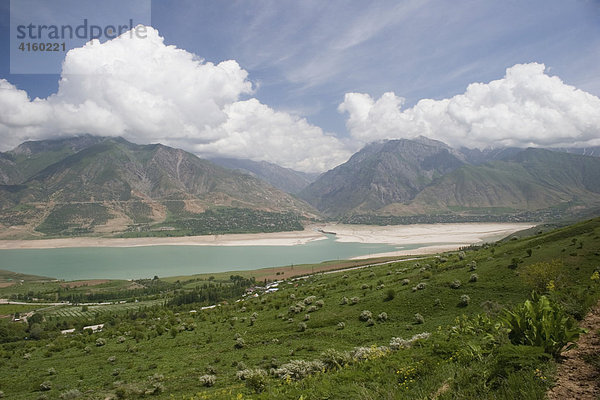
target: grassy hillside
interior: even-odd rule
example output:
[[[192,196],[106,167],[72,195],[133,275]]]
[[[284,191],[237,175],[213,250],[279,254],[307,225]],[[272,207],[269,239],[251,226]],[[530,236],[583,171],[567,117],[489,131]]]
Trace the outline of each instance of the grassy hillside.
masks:
[[[582,318],[588,307],[600,299],[598,272],[600,260],[600,218],[519,239],[515,236],[496,244],[466,248],[462,251],[327,274],[313,275],[303,279],[281,281],[276,292],[266,294],[262,288],[236,302],[253,281],[237,275],[145,280],[105,289],[106,296],[145,305],[136,309],[111,305],[107,313],[99,306],[93,309],[73,306],[40,311],[27,326],[0,322],[0,337],[5,343],[0,348],[0,389],[10,399],[60,398],[293,399],[331,398],[366,399],[464,398],[541,399],[551,383],[555,364],[552,347],[521,342],[508,323],[501,324],[504,309],[513,309],[528,299],[535,289],[572,318]],[[40,298],[66,295],[64,286],[60,291],[48,286],[38,290]],[[81,294],[78,301],[87,301],[86,293],[92,293],[94,285],[71,288]],[[81,332],[81,326],[104,322],[102,332]],[[76,334],[62,335],[57,330],[76,327]],[[0,298],[9,295],[10,288],[0,289]],[[565,318],[560,324],[562,330],[569,324]],[[200,307],[220,303],[209,310]],[[21,340],[30,335],[36,340]]]

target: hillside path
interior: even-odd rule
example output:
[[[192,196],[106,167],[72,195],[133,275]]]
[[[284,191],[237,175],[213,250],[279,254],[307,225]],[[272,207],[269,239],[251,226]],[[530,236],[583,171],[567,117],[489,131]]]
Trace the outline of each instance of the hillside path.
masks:
[[[589,332],[581,336],[575,348],[563,353],[563,361],[558,365],[556,385],[547,393],[548,399],[553,400],[575,399],[582,400],[595,400],[600,399],[600,370],[584,360],[589,356],[596,356],[600,355],[600,302],[587,315],[582,322],[580,326]]]

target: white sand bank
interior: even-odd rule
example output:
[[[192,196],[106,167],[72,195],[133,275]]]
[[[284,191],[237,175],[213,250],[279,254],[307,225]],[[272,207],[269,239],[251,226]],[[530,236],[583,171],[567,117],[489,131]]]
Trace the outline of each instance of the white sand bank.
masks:
[[[533,226],[532,224],[498,223],[467,223],[465,224],[429,224],[390,226],[350,225],[336,224],[309,226],[303,231],[249,234],[238,234],[184,237],[115,239],[109,238],[77,238],[30,240],[0,240],[0,249],[37,249],[79,247],[128,247],[170,245],[239,246],[293,246],[327,238],[318,229],[336,233],[336,240],[343,242],[370,243],[384,243],[401,246],[419,244],[429,244],[433,246],[409,251],[405,254],[423,254],[424,251],[433,252],[443,251],[474,243],[497,240],[514,232]]]

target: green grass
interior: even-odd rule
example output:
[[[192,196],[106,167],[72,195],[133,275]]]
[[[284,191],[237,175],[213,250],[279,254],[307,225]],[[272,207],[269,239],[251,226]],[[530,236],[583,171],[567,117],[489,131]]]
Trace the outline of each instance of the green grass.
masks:
[[[301,398],[396,399],[432,398],[445,399],[483,398],[506,399],[542,399],[552,380],[555,362],[538,347],[511,345],[504,329],[497,326],[499,309],[520,304],[530,296],[531,288],[522,276],[529,265],[559,259],[563,264],[568,279],[547,295],[574,315],[581,317],[589,305],[598,301],[600,288],[590,277],[600,264],[600,218],[556,231],[490,246],[465,249],[465,258],[461,261],[456,253],[331,274],[317,274],[306,279],[288,280],[281,284],[279,292],[222,303],[213,309],[200,310],[200,303],[168,308],[158,299],[137,309],[128,309],[129,303],[121,305],[120,309],[68,307],[48,311],[41,340],[23,340],[0,345],[0,389],[11,399],[34,399],[43,394],[49,399],[58,399],[66,390],[77,389],[85,394],[80,398],[101,399],[111,396],[125,398],[226,399],[297,399]],[[345,364],[339,369],[319,372],[299,381],[286,381],[269,374],[265,379],[264,391],[258,394],[235,376],[239,368],[259,368],[269,371],[293,360],[316,361],[325,350],[350,351],[358,346],[388,346],[393,337],[409,338],[424,331],[432,335],[408,349],[376,354],[364,361]],[[201,277],[176,277],[168,280],[183,285],[160,294],[166,299],[205,281]],[[77,328],[90,323],[105,323],[104,331],[63,336],[56,332],[65,325]],[[358,319],[363,310],[369,310],[374,317],[383,312],[389,316],[385,322],[376,320],[372,326]],[[311,295],[315,300],[299,313],[290,313],[289,309]],[[208,373],[216,375],[214,387],[202,387],[198,377]],[[43,381],[52,382],[52,389],[43,393],[38,390]],[[459,307],[459,299],[463,294],[470,297],[469,306]],[[343,297],[359,299],[358,304],[339,304]],[[508,267],[515,256],[523,260],[515,270]],[[321,299],[325,304],[310,313],[309,307]],[[241,349],[234,346],[237,335],[246,343]],[[568,255],[580,242],[584,243],[575,256]],[[385,301],[387,289],[394,289],[393,299]],[[425,317],[422,324],[415,324],[416,312]],[[450,283],[461,280],[460,288],[453,289]],[[214,274],[216,283],[229,277]],[[413,291],[418,283],[425,283],[425,289]],[[468,282],[474,272],[480,278],[475,282]],[[97,339],[105,339],[106,345],[96,346]],[[307,324],[304,331],[297,329],[300,322]],[[344,322],[344,329],[338,329],[339,322]],[[476,271],[469,266],[474,260]]]
[[[40,306],[34,305],[9,304],[0,304],[0,315],[11,315],[17,313],[21,314],[36,310],[40,308]]]
[[[106,207],[100,204],[94,203],[82,203],[80,204],[72,204],[59,206],[55,207],[42,223],[36,227],[36,231],[49,235],[76,236],[92,232],[92,228],[96,225],[101,225],[106,223],[110,217],[110,215]]]
[[[87,306],[87,311],[83,311],[83,306],[63,306],[49,307],[42,312],[46,318],[54,317],[59,318],[93,318],[99,315],[111,315],[124,312],[135,311],[148,307],[152,307],[163,304],[164,300],[153,300],[151,301],[146,301],[126,303],[122,303],[103,305],[93,305]]]

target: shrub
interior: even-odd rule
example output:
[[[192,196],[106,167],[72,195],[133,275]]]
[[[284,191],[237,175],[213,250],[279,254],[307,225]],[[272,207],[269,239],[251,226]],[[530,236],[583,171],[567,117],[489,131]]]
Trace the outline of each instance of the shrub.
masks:
[[[469,281],[469,282],[473,283],[478,281],[478,275],[476,274],[471,274]]]
[[[352,362],[352,358],[349,352],[342,351],[338,351],[334,349],[328,349],[321,353],[320,360],[324,365],[326,370],[333,370],[338,369],[346,365],[348,365]]]
[[[567,278],[566,271],[561,261],[557,260],[553,260],[549,262],[540,262],[529,265],[525,267],[521,275],[528,285],[539,293],[547,292],[550,282],[554,282],[554,287],[561,287]]]
[[[315,303],[316,306],[320,308],[322,308],[324,305],[324,301],[322,300],[317,300]]]
[[[60,399],[67,400],[79,399],[83,394],[77,389],[71,389],[64,392],[60,394]]]
[[[295,294],[290,294],[289,298],[292,300],[295,300],[296,298]]]
[[[434,306],[437,307],[443,306],[442,305],[442,303],[440,299],[438,298],[437,297],[434,301]]]
[[[56,375],[56,369],[53,367],[52,367],[48,369],[47,372],[48,375]]]
[[[340,301],[340,305],[344,305],[348,304],[349,300],[348,298],[344,296]]]
[[[116,356],[112,355],[114,356],[110,356],[107,360],[109,363],[113,363],[116,362],[116,358],[117,360]]]
[[[383,346],[372,346],[370,347],[357,347],[352,350],[351,354],[353,359],[358,361],[362,361],[366,360],[379,358],[385,356],[390,351],[389,347]]]
[[[374,277],[375,275],[376,274],[372,271],[370,271],[369,276],[370,277]]]
[[[449,284],[450,288],[455,289],[459,289],[461,286],[462,285],[460,280],[455,280]]]
[[[337,325],[337,329],[339,330],[343,330],[345,327],[345,323],[343,322],[339,322]]]
[[[212,375],[216,375],[217,371],[216,367],[215,367],[212,365],[208,365],[206,368],[206,370],[207,374]]]
[[[553,303],[545,296],[539,296],[534,293],[532,299],[516,307],[511,311],[506,310],[502,320],[509,329],[509,338],[514,345],[526,345],[543,347],[545,352],[555,357],[560,356],[561,352],[569,349],[575,345],[574,343],[584,331],[576,325],[575,320],[566,314],[557,304]]]
[[[359,318],[360,321],[366,321],[372,318],[372,314],[371,311],[367,310],[363,310],[360,315]]]
[[[246,364],[242,361],[236,361],[238,362],[233,362],[232,366],[235,366],[238,371],[241,371],[247,369]]]
[[[265,389],[267,381],[267,374],[264,370],[260,369],[245,369],[237,372],[238,379],[246,381],[246,386],[251,389],[257,393],[261,392]]]
[[[423,274],[423,279],[430,279],[433,275],[431,271],[425,271]]]
[[[423,324],[424,322],[424,318],[420,313],[416,313],[414,316],[415,324]]]
[[[307,324],[303,322],[300,322],[298,325],[298,331],[300,332],[304,332],[307,328]]]
[[[200,376],[199,380],[201,385],[207,387],[211,387],[215,384],[216,380],[216,376],[211,374],[207,374]]]
[[[303,301],[305,305],[309,305],[313,303],[316,299],[316,296],[307,296]]]
[[[387,321],[388,317],[387,313],[385,312],[381,312],[377,317],[378,321],[383,322]]]
[[[126,338],[123,336],[119,336],[117,339],[117,343],[122,343],[126,341]]]
[[[470,271],[473,271],[477,269],[477,265],[476,261],[472,261],[466,265],[468,266]]]
[[[514,257],[513,259],[512,257],[511,263],[508,267],[511,269],[515,269],[517,268],[519,264],[523,262],[520,258]]]
[[[318,309],[316,305],[311,305],[313,306],[308,307],[306,311],[307,313],[311,313],[317,311]]]
[[[235,347],[236,349],[240,349],[244,347],[245,346],[245,342],[243,338],[239,337],[235,340],[234,348]]]
[[[470,302],[470,298],[468,295],[464,294],[460,296],[459,304],[457,304],[461,307],[465,307],[468,306]]]
[[[384,301],[390,301],[394,299],[395,297],[395,293],[394,289],[389,288],[391,289],[386,290],[386,294],[384,298]]]
[[[103,338],[98,338],[95,343],[96,345],[96,346],[100,347],[106,345],[106,340]]]
[[[353,305],[358,304],[360,300],[359,299],[358,297],[352,297],[350,300],[351,304]]]
[[[304,306],[294,305],[289,307],[289,312],[293,314],[296,314],[301,312],[304,310]]]
[[[418,284],[417,283],[416,289],[419,290],[424,290],[426,287],[426,283],[422,282]]]
[[[480,305],[486,314],[491,315],[498,315],[502,309],[502,306],[496,302],[488,300],[486,300]]]
[[[375,325],[375,321],[371,318],[370,318],[366,321],[366,325],[368,326],[372,326]]]
[[[304,317],[304,321],[309,321],[310,319],[310,314],[305,314]]]
[[[52,389],[52,383],[49,381],[45,381],[39,385],[39,390],[42,391],[48,391]]]
[[[326,369],[326,365],[320,360],[307,361],[303,360],[293,360],[288,363],[284,364],[279,368],[274,371],[275,375],[285,380],[292,380],[297,381],[315,373],[323,371]]]
[[[411,347],[416,343],[421,340],[425,340],[430,337],[431,334],[427,332],[425,332],[418,334],[414,335],[411,339],[404,339],[400,337],[393,337],[390,342],[389,346],[391,350],[398,350]]]
[[[370,286],[369,285],[365,283],[366,284],[362,284],[361,286],[361,290],[362,289],[364,290],[369,289]]]
[[[402,280],[401,283],[404,286],[408,285],[410,282],[410,280],[406,278]]]
[[[464,260],[466,256],[465,252],[464,251],[460,251],[457,253],[459,260]]]

